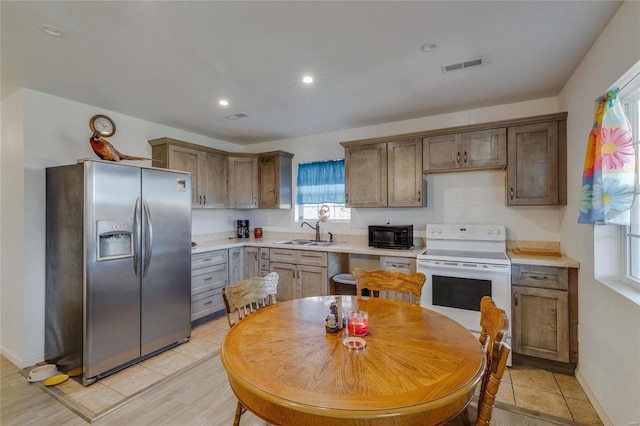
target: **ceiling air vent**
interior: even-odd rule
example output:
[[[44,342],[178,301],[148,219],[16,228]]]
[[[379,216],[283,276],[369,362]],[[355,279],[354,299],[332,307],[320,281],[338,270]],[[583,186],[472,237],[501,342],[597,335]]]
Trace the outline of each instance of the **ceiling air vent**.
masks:
[[[239,113],[227,116],[225,116],[225,118],[231,120],[235,120],[244,118],[249,117],[249,115],[245,113],[241,112]]]
[[[442,66],[441,67],[443,73],[452,71],[481,65],[485,63],[484,57],[477,58],[458,63]]]

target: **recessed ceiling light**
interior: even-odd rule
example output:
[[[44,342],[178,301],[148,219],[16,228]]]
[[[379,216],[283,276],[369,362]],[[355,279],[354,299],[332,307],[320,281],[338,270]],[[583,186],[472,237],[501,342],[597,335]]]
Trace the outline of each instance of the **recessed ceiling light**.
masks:
[[[219,105],[222,106],[228,106],[229,104],[227,100],[223,99],[222,98],[219,102]]]
[[[302,80],[304,84],[311,84],[313,82],[313,78],[311,76],[307,75],[308,76],[304,76]]]
[[[437,44],[430,42],[422,45],[421,50],[425,52],[431,52],[437,49]]]
[[[46,34],[51,36],[58,37],[62,36],[64,33],[58,28],[54,26],[50,25],[41,25],[40,24],[39,29]]]

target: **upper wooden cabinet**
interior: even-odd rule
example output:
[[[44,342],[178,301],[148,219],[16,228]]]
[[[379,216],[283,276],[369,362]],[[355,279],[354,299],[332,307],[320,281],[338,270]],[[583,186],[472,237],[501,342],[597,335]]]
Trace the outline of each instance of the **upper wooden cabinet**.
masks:
[[[345,148],[345,193],[346,205],[350,207],[387,207],[387,150],[386,143],[377,143],[377,144],[353,146]]]
[[[261,208],[292,209],[292,154],[284,151],[275,151],[256,154],[231,153],[169,138],[159,138],[147,142],[152,146],[153,166],[189,172],[192,174],[192,192],[193,208],[227,208],[250,209]]]
[[[566,205],[566,120],[555,120],[510,127],[508,129],[508,160],[506,198],[508,205]]]
[[[431,130],[391,136],[341,142],[345,149],[347,205],[351,207],[372,207],[426,205],[424,179],[411,180],[409,176],[413,173],[413,166],[408,164],[408,155],[396,155],[400,160],[395,159],[396,146],[410,153],[409,145],[417,140],[422,142],[422,157],[415,146],[416,158],[422,158],[423,174],[507,168],[506,205],[553,205],[566,204],[566,124],[567,112]],[[410,193],[421,194],[412,205]],[[420,193],[416,190],[421,184],[423,189]],[[388,154],[384,158],[385,146]],[[399,168],[398,161],[404,161]]]
[[[445,134],[424,138],[423,161],[424,171],[432,173],[439,172],[458,171],[462,169],[473,170],[491,168],[504,168],[507,164],[506,128],[498,128],[471,132]]]
[[[292,160],[293,154],[282,151],[275,151],[273,152],[260,153],[258,157],[258,164],[259,186],[258,192],[259,196],[259,208],[264,209],[292,209]]]
[[[422,167],[422,159],[423,145],[421,139],[412,139],[414,140],[396,141],[387,143],[387,168],[388,172],[387,181],[387,205],[390,207],[418,207],[426,205],[426,183],[423,178]]]
[[[415,139],[367,144],[357,144],[341,143],[345,148],[345,169],[346,203],[349,207],[385,207],[390,206],[397,207],[424,206],[426,201],[425,183],[422,173],[422,139]]]
[[[204,147],[195,146],[186,142],[168,138],[161,138],[149,141],[152,148],[153,166],[189,172],[192,176],[192,203],[194,207],[203,208],[227,208],[227,156],[226,152]]]
[[[248,155],[244,156],[229,156],[229,207],[240,209],[254,209],[258,208],[258,158],[254,155]]]

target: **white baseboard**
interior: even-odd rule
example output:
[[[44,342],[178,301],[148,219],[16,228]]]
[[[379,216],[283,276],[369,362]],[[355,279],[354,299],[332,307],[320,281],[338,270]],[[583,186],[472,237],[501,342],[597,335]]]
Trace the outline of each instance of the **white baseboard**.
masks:
[[[578,367],[575,371],[575,376],[585,393],[591,404],[605,426],[614,426],[612,421],[611,421],[593,393],[581,373]]]
[[[15,365],[20,369],[24,368],[22,365],[22,359],[14,353],[6,348],[4,347],[0,347],[0,354]]]

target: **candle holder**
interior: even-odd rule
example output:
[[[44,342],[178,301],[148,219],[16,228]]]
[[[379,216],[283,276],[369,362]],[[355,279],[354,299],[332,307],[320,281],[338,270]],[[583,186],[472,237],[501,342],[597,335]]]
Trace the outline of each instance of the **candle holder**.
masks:
[[[349,335],[356,336],[365,336],[368,332],[368,313],[365,311],[358,310],[360,311],[349,312],[347,320],[347,326]]]

